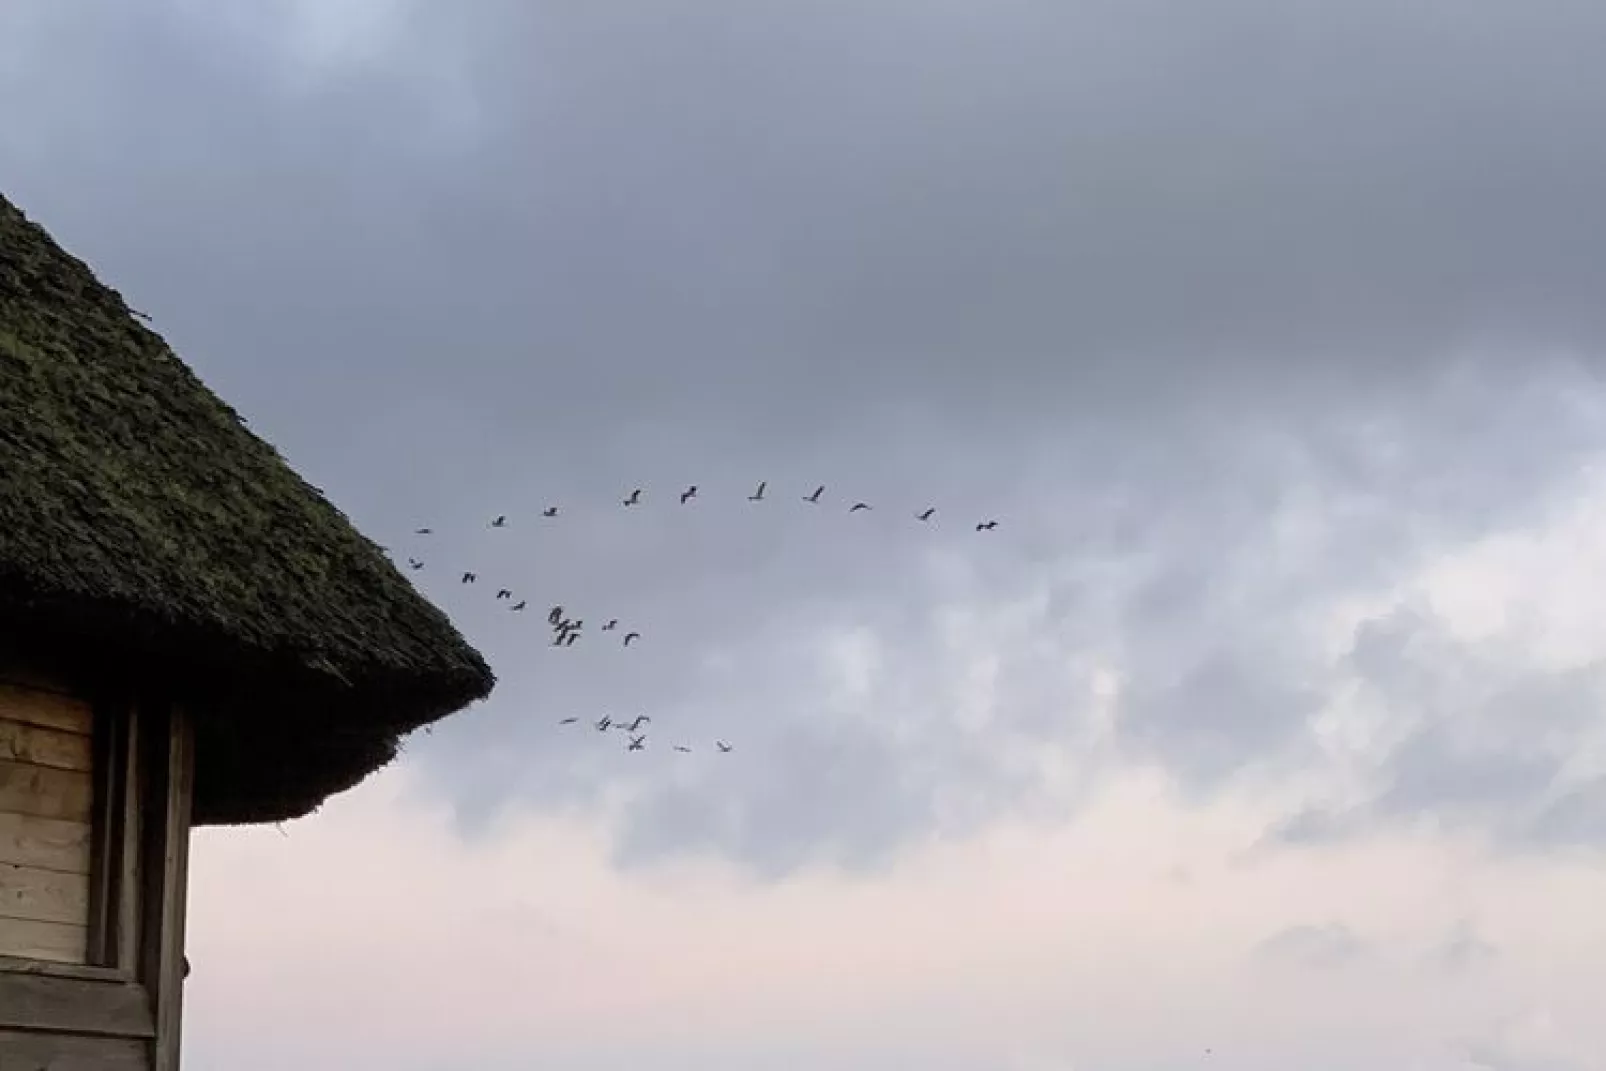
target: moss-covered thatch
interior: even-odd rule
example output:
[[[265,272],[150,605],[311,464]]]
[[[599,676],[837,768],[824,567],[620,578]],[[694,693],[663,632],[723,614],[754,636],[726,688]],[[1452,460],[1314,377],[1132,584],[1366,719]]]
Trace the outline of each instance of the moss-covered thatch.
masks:
[[[202,824],[274,821],[302,815],[393,758],[399,736],[488,695],[495,679],[483,659],[368,539],[239,420],[112,291],[4,198],[0,198],[0,625],[7,641],[42,653],[68,651],[141,687],[176,694],[197,713],[196,822]]]

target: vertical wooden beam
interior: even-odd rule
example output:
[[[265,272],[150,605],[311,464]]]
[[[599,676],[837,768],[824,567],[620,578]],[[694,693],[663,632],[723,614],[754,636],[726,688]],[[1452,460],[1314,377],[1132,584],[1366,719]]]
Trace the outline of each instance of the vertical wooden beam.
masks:
[[[152,1051],[152,1071],[179,1071],[188,855],[193,787],[193,727],[187,712],[169,703],[159,707],[146,706],[142,712],[147,764],[144,798],[148,806],[146,811],[141,956],[141,977],[153,1001],[157,1032]]]
[[[115,912],[112,918],[113,939],[110,943],[114,966],[137,975],[139,969],[140,929],[144,899],[143,816],[142,793],[146,782],[145,764],[140,760],[144,752],[141,711],[135,704],[124,704],[124,732],[118,757],[124,774],[121,785],[119,844],[115,853],[119,864],[116,883]]]
[[[91,771],[93,776],[94,796],[91,837],[87,963],[100,966],[110,965],[115,955],[113,931],[117,905],[116,876],[122,864],[115,851],[121,844],[118,809],[121,796],[121,764],[118,760],[122,733],[120,711],[106,701],[98,701],[93,706]]]
[[[141,772],[147,764],[139,738],[139,712],[126,694],[96,701],[94,731],[95,810],[93,818],[88,962],[138,975],[142,893],[140,878],[143,870]]]

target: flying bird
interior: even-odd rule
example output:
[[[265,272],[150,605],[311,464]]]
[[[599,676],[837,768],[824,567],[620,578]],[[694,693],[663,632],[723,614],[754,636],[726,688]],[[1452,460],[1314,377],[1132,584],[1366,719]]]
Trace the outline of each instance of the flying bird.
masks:
[[[640,634],[636,632],[628,632],[623,641],[623,646],[628,647],[632,641],[640,638]]]
[[[408,564],[410,568],[416,571],[424,567],[424,562],[418,559],[409,557]]]
[[[643,735],[641,736],[635,736],[631,737],[627,751],[643,751],[646,737]]]
[[[935,511],[934,507],[929,507],[918,515],[917,513],[917,519],[924,522],[930,520]]]
[[[564,646],[573,646],[579,637],[579,632],[570,632],[564,642]]]
[[[415,529],[415,534],[420,535],[427,535],[432,534],[432,529],[427,527]]]
[[[762,501],[765,491],[767,485],[767,481],[762,481],[758,486],[754,494],[748,496],[748,501]]]
[[[862,502],[856,502],[849,510],[850,513],[873,508],[866,503]]]
[[[555,506],[550,506],[542,511],[542,517],[551,518],[558,516],[558,508]]]
[[[598,731],[605,732],[613,724],[611,716],[606,715],[594,724]]]
[[[716,742],[716,745],[721,753],[730,753],[733,749],[731,745],[721,740]]]
[[[643,715],[638,715],[627,727],[628,731],[633,732],[638,732],[643,724],[648,723],[652,720],[649,716]]]
[[[568,725],[578,722],[578,717],[571,716],[560,720],[559,725]]]
[[[511,589],[502,588],[498,590],[495,597],[497,600],[510,599],[512,594]]]
[[[673,749],[677,752],[686,753],[690,753],[691,749],[688,747],[680,745],[676,745]]]
[[[995,520],[990,520],[983,523],[979,523],[975,526],[977,532],[994,530],[999,523]]]
[[[548,618],[548,622],[555,626],[559,624],[563,617],[563,607],[560,605],[554,605],[549,611]]]
[[[611,619],[601,627],[601,631],[608,631],[615,630],[619,624],[618,619]]]
[[[506,515],[498,515],[491,523],[491,527],[506,527]]]
[[[680,494],[679,499],[682,505],[686,504],[689,500],[696,497],[698,489],[697,485],[693,484]]]
[[[477,575],[472,572],[464,572],[462,575],[462,583],[474,583],[477,579]]]
[[[825,488],[824,485],[820,485],[809,495],[803,497],[803,501],[814,503],[818,503]]]
[[[640,497],[642,493],[642,489],[638,488],[632,491],[630,495],[623,500],[623,504],[628,507],[640,504]]]
[[[518,612],[525,610],[527,604],[525,600],[521,600],[510,607],[511,611]]]

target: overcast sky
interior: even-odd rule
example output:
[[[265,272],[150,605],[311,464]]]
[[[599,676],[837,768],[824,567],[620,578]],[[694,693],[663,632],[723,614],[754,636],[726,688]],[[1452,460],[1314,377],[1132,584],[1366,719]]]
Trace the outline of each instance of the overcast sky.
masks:
[[[404,761],[285,830],[203,831],[194,848],[187,1067],[278,1068],[930,1071],[1599,1071],[1605,1051],[1606,609],[1596,595],[1606,559],[1606,140],[1606,6],[1581,0],[858,0],[146,2],[21,0],[0,6],[0,188],[144,311],[188,362],[373,538],[427,565],[411,574],[495,663],[495,697],[410,742]],[[560,718],[651,715],[647,751]],[[542,620],[555,601],[587,621],[578,646],[552,650]]]

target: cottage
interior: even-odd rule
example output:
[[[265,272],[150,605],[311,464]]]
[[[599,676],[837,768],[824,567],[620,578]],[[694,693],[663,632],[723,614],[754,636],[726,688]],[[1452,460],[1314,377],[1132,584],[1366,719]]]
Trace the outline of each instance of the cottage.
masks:
[[[193,826],[274,822],[303,815],[393,759],[401,736],[487,696],[495,681],[484,661],[371,543],[237,418],[112,291],[4,198],[0,198],[0,1070],[177,1069],[179,1062],[188,843]]]

